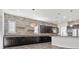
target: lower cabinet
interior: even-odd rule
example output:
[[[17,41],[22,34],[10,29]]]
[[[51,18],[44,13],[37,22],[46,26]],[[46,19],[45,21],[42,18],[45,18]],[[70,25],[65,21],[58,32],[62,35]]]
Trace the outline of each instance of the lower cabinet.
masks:
[[[42,37],[41,36],[39,37],[17,37],[5,38],[4,41],[4,47],[16,46],[21,45],[33,44],[37,43],[50,42],[51,41],[51,37],[46,36]]]
[[[46,36],[44,37],[40,37],[40,42],[39,40],[40,43],[47,42],[51,42],[51,37]]]

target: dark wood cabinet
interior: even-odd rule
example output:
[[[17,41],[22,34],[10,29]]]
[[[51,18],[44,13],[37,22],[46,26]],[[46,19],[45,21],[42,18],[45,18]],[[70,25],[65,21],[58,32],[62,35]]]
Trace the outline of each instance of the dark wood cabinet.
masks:
[[[39,43],[40,42],[41,43],[46,42],[50,42],[51,41],[51,37],[45,36],[43,37],[39,37],[40,39]]]
[[[40,37],[37,36],[35,37],[15,37],[7,38],[7,36],[4,40],[4,47],[16,46],[21,45],[33,44],[37,43],[50,42],[51,41],[51,37],[45,36],[38,36]]]
[[[50,26],[40,25],[40,33],[53,33],[52,28],[52,26]]]

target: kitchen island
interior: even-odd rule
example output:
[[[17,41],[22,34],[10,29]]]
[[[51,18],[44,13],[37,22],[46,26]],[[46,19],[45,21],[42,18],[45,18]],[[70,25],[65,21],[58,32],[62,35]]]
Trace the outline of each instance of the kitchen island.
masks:
[[[66,48],[79,48],[79,37],[67,36],[52,36],[52,45],[53,45]]]
[[[58,36],[51,34],[36,34],[22,35],[15,35],[17,34],[13,35],[9,34],[11,35],[4,35],[4,41],[3,39],[4,43],[4,47],[14,46],[21,45],[33,44],[47,42],[51,42],[51,45],[55,46],[53,45],[65,48],[79,48],[79,37],[71,36]]]
[[[4,43],[3,46],[4,44],[4,49],[6,47],[15,46],[22,45],[33,44],[47,42],[51,42],[51,36],[55,36],[52,34],[32,34],[22,35],[18,35],[14,34],[14,35],[9,34],[11,35],[7,34],[9,35],[4,35],[4,41],[3,39]]]

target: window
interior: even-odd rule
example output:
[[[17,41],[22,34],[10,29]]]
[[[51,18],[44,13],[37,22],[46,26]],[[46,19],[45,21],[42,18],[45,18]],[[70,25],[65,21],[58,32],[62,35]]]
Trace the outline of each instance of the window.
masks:
[[[8,21],[8,33],[16,33],[16,22],[14,21]]]

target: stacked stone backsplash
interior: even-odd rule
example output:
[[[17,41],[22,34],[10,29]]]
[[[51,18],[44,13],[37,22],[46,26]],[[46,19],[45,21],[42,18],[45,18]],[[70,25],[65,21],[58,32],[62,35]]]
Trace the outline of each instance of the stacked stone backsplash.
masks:
[[[5,24],[4,22],[5,26],[4,25],[5,30],[4,31],[5,35],[8,34],[8,21],[16,21],[16,33],[17,35],[22,34],[23,35],[30,34],[34,34],[34,27],[31,27],[30,24],[32,23],[36,23],[38,25],[47,25],[51,26],[56,27],[56,25],[49,23],[35,20],[28,18],[17,16],[12,15],[10,14],[4,13],[4,17],[5,21],[4,20]]]

